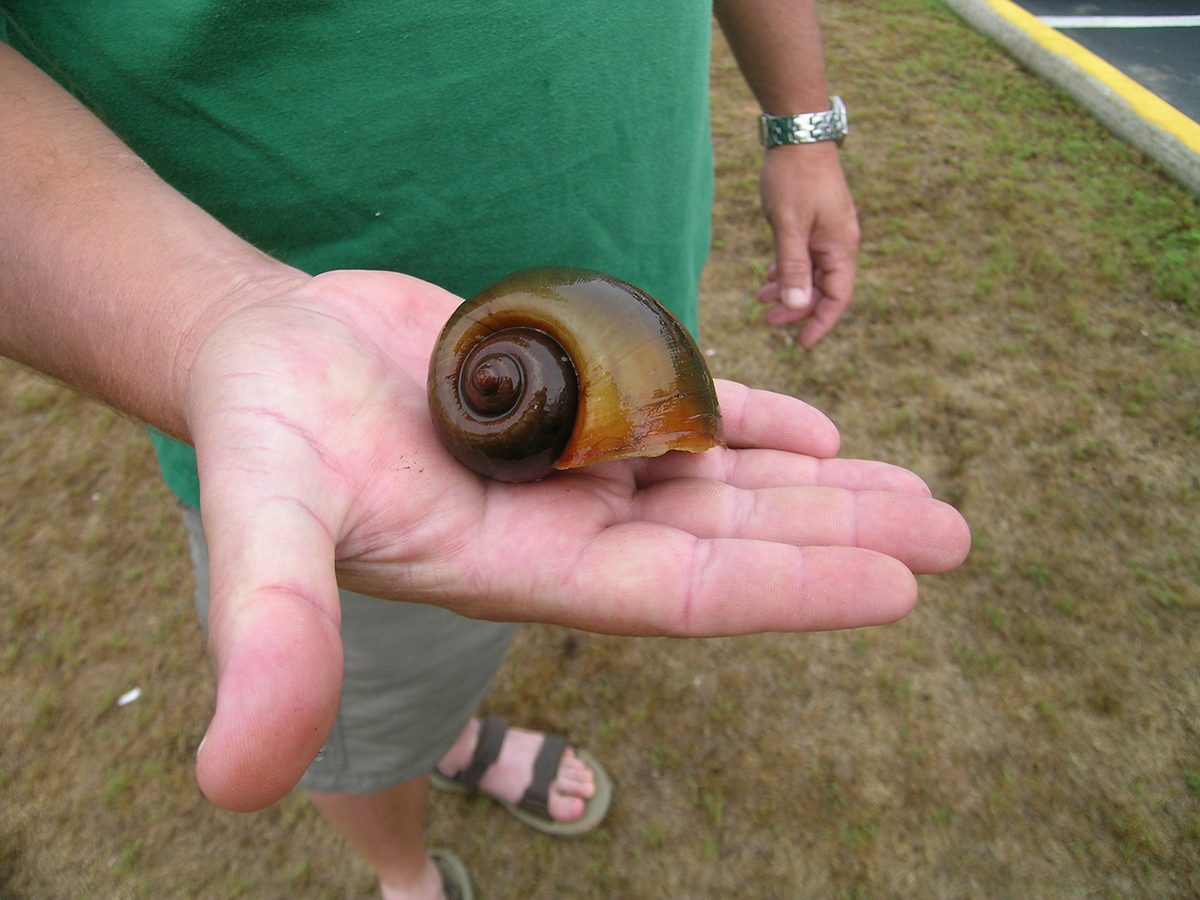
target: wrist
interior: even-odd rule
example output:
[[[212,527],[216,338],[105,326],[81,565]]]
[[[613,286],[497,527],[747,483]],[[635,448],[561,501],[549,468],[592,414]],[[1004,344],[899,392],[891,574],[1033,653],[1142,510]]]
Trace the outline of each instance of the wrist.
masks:
[[[827,176],[844,178],[839,148],[834,142],[821,142],[812,144],[782,145],[767,149],[763,153],[762,174],[764,195],[768,195],[782,186],[790,184],[800,185],[801,189],[809,191],[814,190],[814,183],[801,186],[800,182],[819,182]]]
[[[170,360],[170,422],[166,423],[165,430],[186,441],[191,439],[188,417],[191,371],[198,354],[211,334],[219,325],[246,308],[281,297],[298,289],[311,280],[311,276],[262,254],[258,259],[237,258],[222,261],[207,270],[205,283],[193,285],[185,290],[179,302],[185,312]]]

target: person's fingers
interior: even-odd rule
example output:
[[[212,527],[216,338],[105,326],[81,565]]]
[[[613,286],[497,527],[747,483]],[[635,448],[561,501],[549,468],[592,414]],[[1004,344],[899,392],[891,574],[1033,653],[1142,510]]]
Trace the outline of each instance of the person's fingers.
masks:
[[[216,805],[235,811],[253,811],[272,804],[293,788],[322,745],[336,716],[342,673],[342,657],[336,617],[325,598],[318,598],[297,581],[286,585],[262,585],[234,596],[213,599],[210,643],[217,670],[217,699],[214,714],[197,757],[197,779],[202,792]]]
[[[769,272],[768,279],[755,295],[759,302],[769,307],[763,314],[763,321],[769,326],[779,326],[796,323],[808,319],[809,323],[801,333],[801,346],[809,347],[816,343],[836,325],[848,308],[852,299],[855,276],[854,269],[836,271],[829,278],[819,268],[814,276],[812,303],[796,308],[783,303],[782,287],[777,278],[776,266],[772,266]]]
[[[767,277],[763,284],[759,289],[756,294],[757,299],[762,303],[767,304],[777,304],[781,303],[781,290],[775,265],[773,265],[769,268]]]
[[[777,304],[770,307],[763,315],[763,322],[767,325],[772,327],[793,324],[808,319],[811,314],[810,310],[799,312],[789,309],[781,305]]]
[[[814,276],[809,245],[809,231],[796,224],[777,223],[774,227],[775,255],[776,260],[774,268],[778,287],[778,298],[783,308],[801,316],[811,313],[815,299],[814,290]]]
[[[906,615],[916,603],[917,589],[914,575],[900,563],[888,556],[854,548],[794,548],[772,543],[720,540],[697,544],[696,565],[675,607],[664,608],[664,616],[676,616],[683,635],[754,633],[764,631],[802,632],[867,626],[892,622]]]
[[[763,285],[756,294],[758,301],[769,307],[763,315],[763,321],[770,326],[779,326],[811,319],[811,323],[801,334],[801,346],[811,346],[828,332],[838,322],[849,306],[853,295],[854,270],[834,273],[833,278],[827,278],[822,270],[818,269],[814,279],[813,303],[800,309],[791,308],[782,302],[781,286],[778,281],[772,280]]]
[[[776,304],[780,303],[780,292],[778,282],[771,281],[764,284],[756,293],[756,297],[762,304]]]
[[[338,493],[320,481],[329,475],[311,461],[321,453],[298,429],[283,427],[269,433],[239,426],[259,414],[239,411],[226,416],[220,444],[213,437],[215,430],[202,427],[195,432],[202,487],[202,511],[209,548],[210,582],[209,639],[217,674],[217,705],[197,759],[197,777],[203,793],[217,805],[234,810],[257,810],[277,800],[294,786],[325,740],[337,710],[342,672],[339,605],[334,567],[336,537],[326,523],[337,518],[289,492],[291,484],[311,485],[313,497],[329,497]]]
[[[796,398],[768,391],[752,389],[736,382],[717,380],[716,385],[724,426],[725,440],[730,447],[753,447],[787,451],[819,457],[831,457],[837,454],[840,444],[840,436],[835,425],[824,413]]]
[[[909,612],[916,600],[916,578],[901,562],[878,552],[847,547],[801,548],[768,541],[698,538],[682,530],[647,522],[631,522],[610,527],[586,543],[552,579],[531,582],[513,567],[496,569],[494,561],[488,573],[510,594],[509,618],[558,623],[603,633],[684,636],[724,636],[770,631],[795,632],[855,627],[894,621]]]
[[[812,312],[800,335],[800,344],[804,347],[811,347],[825,336],[841,319],[852,301],[856,274],[852,255],[848,258],[841,258],[827,267],[821,267],[818,278],[817,299]]]
[[[471,540],[469,553],[459,554],[457,584],[489,584],[493,590],[487,601],[470,591],[455,591],[443,600],[466,616],[546,622],[615,634],[730,635],[766,630],[797,631],[875,624],[903,616],[916,599],[912,571],[944,571],[964,559],[969,547],[969,529],[955,510],[921,494],[796,487],[743,491],[718,482],[698,479],[662,482],[629,498],[614,478],[609,488],[595,475],[577,475],[530,485],[495,486],[475,528],[491,540]],[[795,546],[814,541],[828,546]]]
[[[822,459],[800,454],[773,450],[715,448],[703,453],[672,453],[648,462],[638,470],[637,481],[640,488],[675,478],[704,478],[724,482],[736,487],[748,489],[770,487],[809,486],[843,488],[849,490],[892,491],[926,497],[931,496],[931,490],[920,477],[907,469],[879,461],[832,458]]]
[[[636,518],[684,529],[701,538],[748,538],[802,546],[857,547],[888,554],[918,573],[944,572],[961,564],[969,545],[969,531],[960,514],[948,505],[929,497],[888,491],[858,491],[819,487],[787,487],[746,490],[709,480],[679,478],[638,492],[634,501]]]

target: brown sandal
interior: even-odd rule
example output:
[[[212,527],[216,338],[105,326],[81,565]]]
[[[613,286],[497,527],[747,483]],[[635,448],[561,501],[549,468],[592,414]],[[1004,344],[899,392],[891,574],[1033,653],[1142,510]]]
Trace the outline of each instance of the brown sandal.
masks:
[[[586,802],[584,814],[578,819],[564,823],[550,818],[548,808],[550,787],[558,771],[562,756],[570,744],[561,737],[545,734],[543,744],[534,763],[532,782],[518,803],[512,805],[480,789],[480,781],[487,770],[499,757],[508,725],[500,716],[489,715],[482,721],[473,756],[468,766],[454,776],[448,776],[436,770],[431,775],[431,782],[437,789],[466,794],[483,794],[495,800],[522,822],[543,833],[560,836],[580,835],[597,827],[606,815],[611,802],[612,784],[607,772],[588,752],[575,748],[575,753],[593,772],[597,793]]]

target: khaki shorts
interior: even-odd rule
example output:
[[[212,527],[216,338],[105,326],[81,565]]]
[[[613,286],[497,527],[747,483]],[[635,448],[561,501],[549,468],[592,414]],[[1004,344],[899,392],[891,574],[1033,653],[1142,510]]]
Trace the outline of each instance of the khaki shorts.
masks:
[[[297,786],[308,791],[369,793],[428,774],[458,736],[489,690],[517,626],[469,620],[437,607],[388,601],[342,591],[342,635],[345,657],[345,672],[338,715],[328,740]],[[198,510],[185,506],[183,515],[196,575],[195,603],[202,624],[207,632],[208,588],[208,553]]]

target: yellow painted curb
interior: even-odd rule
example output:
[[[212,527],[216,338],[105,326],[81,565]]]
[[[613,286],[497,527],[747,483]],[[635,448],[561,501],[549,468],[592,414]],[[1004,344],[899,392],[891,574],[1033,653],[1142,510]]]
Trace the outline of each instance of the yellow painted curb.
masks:
[[[1156,127],[1174,136],[1194,152],[1200,153],[1200,126],[1184,114],[1076,42],[1043,23],[1036,17],[1008,0],[985,0],[995,13],[1023,31],[1046,51],[1064,57],[1091,77],[1102,83],[1125,101],[1137,115]]]

